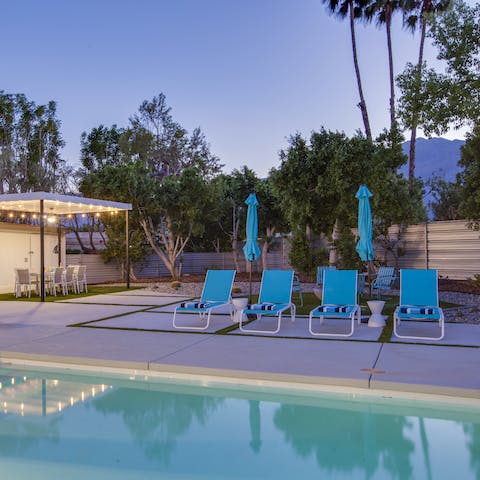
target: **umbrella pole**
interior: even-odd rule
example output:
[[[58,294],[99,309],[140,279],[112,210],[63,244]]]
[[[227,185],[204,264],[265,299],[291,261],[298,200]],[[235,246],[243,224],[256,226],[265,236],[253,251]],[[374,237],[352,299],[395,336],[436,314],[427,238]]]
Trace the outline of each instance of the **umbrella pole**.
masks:
[[[374,278],[375,271],[374,264],[372,260],[369,260],[367,264],[367,271],[368,271],[367,275],[369,287],[369,295],[371,298],[372,294],[372,285]]]
[[[253,262],[251,261],[249,261],[249,302],[251,305],[252,301],[252,268]]]

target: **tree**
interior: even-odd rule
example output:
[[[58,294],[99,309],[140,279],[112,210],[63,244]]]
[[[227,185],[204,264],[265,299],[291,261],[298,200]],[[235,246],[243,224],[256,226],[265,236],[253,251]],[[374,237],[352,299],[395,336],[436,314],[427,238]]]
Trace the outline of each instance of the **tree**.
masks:
[[[129,215],[129,242],[130,258],[133,263],[142,261],[149,251],[146,247],[147,243],[140,223],[141,219],[141,209],[144,205],[154,201],[152,197],[156,184],[145,167],[139,160],[117,165],[107,164],[89,171],[83,170],[80,176],[79,189],[85,196],[123,202],[132,203],[132,210]],[[106,236],[106,247],[103,257],[106,262],[115,259],[123,267],[125,263],[125,240],[126,236],[124,215],[119,216],[107,214],[100,218],[103,223]],[[129,273],[133,278],[133,264]]]
[[[256,192],[259,203],[258,210],[259,234],[262,240],[262,269],[268,269],[267,254],[273,245],[277,234],[288,231],[287,223],[280,206],[280,200],[273,186],[270,177],[264,180],[259,179],[256,184]]]
[[[63,192],[68,189],[68,176],[71,172],[60,157],[60,150],[64,145],[60,132],[60,122],[56,117],[56,104],[52,100],[46,105],[36,105],[33,101],[29,101],[24,94],[10,94],[0,91],[0,193],[11,193],[26,192],[38,190]]]
[[[291,138],[289,148],[281,153],[281,166],[272,172],[272,180],[277,191],[282,193],[281,205],[293,231],[303,232],[310,244],[321,235],[328,236],[336,223],[340,233],[345,227],[352,228],[357,223],[358,202],[354,195],[361,184],[366,184],[374,195],[371,202],[374,219],[374,237],[379,238],[388,234],[388,228],[395,223],[410,223],[424,218],[421,190],[417,187],[413,193],[408,191],[408,181],[396,172],[407,159],[402,153],[399,140],[384,133],[373,143],[360,134],[348,139],[344,133],[327,131],[323,129],[319,132],[312,132],[309,143],[298,134]]]
[[[81,136],[81,151],[80,158],[82,166],[86,171],[90,171],[101,168],[105,165],[118,165],[122,157],[122,151],[120,143],[120,137],[124,134],[124,130],[119,128],[115,125],[109,128],[101,125],[92,129],[89,133],[83,132]]]
[[[469,6],[461,0],[457,0],[453,3],[453,8],[442,15],[433,19],[432,26],[429,34],[438,50],[438,59],[446,62],[446,80],[448,88],[441,91],[447,96],[448,110],[444,113],[448,113],[442,126],[446,126],[447,122],[456,128],[468,124],[474,126],[480,124],[480,4]]]
[[[451,4],[451,0],[410,0],[404,3],[404,24],[413,32],[419,28],[420,31],[419,53],[416,68],[411,64],[406,68],[411,71],[410,78],[414,81],[411,85],[413,88],[411,92],[413,105],[411,119],[408,123],[411,130],[409,158],[409,177],[410,181],[414,178],[415,166],[416,139],[417,127],[419,124],[418,112],[421,104],[420,94],[422,82],[422,70],[424,66],[423,58],[428,19],[447,10]]]
[[[460,211],[464,218],[469,220],[471,228],[476,230],[480,230],[480,124],[474,128],[473,132],[468,135],[466,142],[462,149],[461,159],[458,161],[461,168],[458,178],[461,184],[461,192]]]
[[[328,5],[327,6],[330,13],[342,19],[346,18],[348,15],[349,21],[354,66],[360,100],[358,106],[360,109],[365,130],[365,134],[368,139],[372,138],[370,125],[367,108],[364,96],[359,66],[356,41],[355,24],[356,19],[361,17],[367,0],[321,0]]]
[[[394,75],[393,56],[391,28],[392,17],[395,11],[401,8],[401,0],[375,0],[365,7],[365,16],[367,20],[376,19],[377,26],[385,25],[387,37],[388,60],[389,64],[390,96],[390,128],[393,129],[396,121],[395,106],[395,88]]]
[[[149,101],[145,100],[140,106],[138,112],[130,118],[130,127],[126,132],[124,139],[127,143],[123,147],[129,156],[136,155],[145,161],[148,168],[154,175],[160,178],[173,174],[177,174],[186,168],[192,167],[197,169],[202,176],[209,177],[219,172],[221,168],[218,158],[211,153],[204,135],[199,127],[195,128],[191,135],[182,127],[174,121],[170,113],[172,109],[167,106],[165,94],[161,93]]]
[[[187,168],[177,175],[170,175],[164,178],[162,182],[157,184],[153,202],[149,204],[145,201],[145,206],[141,209],[142,215],[140,222],[148,241],[154,252],[158,255],[169,271],[173,279],[178,279],[181,274],[181,265],[177,262],[193,234],[200,235],[204,230],[206,221],[215,216],[217,203],[215,197],[211,195],[210,184],[193,168]]]
[[[220,202],[221,210],[219,221],[221,227],[230,240],[234,263],[236,270],[241,271],[239,258],[240,242],[245,236],[246,208],[245,201],[249,194],[255,191],[257,185],[259,180],[254,171],[243,165],[239,170],[235,169],[230,175],[224,174],[218,176],[214,181],[219,190],[221,198]]]
[[[451,127],[458,128],[467,125],[474,125],[480,123],[480,5],[470,7],[460,0],[456,0],[448,11],[442,12],[447,6],[447,2],[436,2],[429,13],[422,16],[422,29],[426,29],[426,35],[431,38],[438,51],[437,58],[446,65],[444,73],[428,67],[420,55],[417,66],[409,63],[402,74],[396,79],[401,92],[399,111],[403,126],[412,129],[412,137],[416,141],[416,129],[421,128],[428,137],[433,134],[442,135]],[[409,172],[409,178],[413,179],[415,166],[415,141],[411,145]]]
[[[430,188],[430,190],[433,200],[429,204],[433,214],[433,219],[437,221],[448,220],[457,220],[461,218],[460,212],[459,210],[461,198],[461,186],[459,182],[449,182],[438,176],[434,176],[428,180],[427,184]]]
[[[138,231],[142,232],[151,249],[156,253],[175,279],[180,275],[178,261],[192,235],[201,235],[205,224],[216,214],[216,191],[211,188],[210,179],[220,168],[217,157],[211,154],[204,136],[198,127],[191,135],[172,119],[164,94],[160,94],[149,101],[143,101],[138,112],[130,120],[130,127],[123,129],[114,126],[109,129],[101,126],[82,136],[82,168],[79,173],[81,191],[86,195],[90,192],[102,197],[132,203],[131,228],[132,238],[139,238]],[[108,240],[117,243],[121,242],[122,230],[111,229],[108,233],[119,235],[118,240]],[[139,248],[138,253],[147,251]]]

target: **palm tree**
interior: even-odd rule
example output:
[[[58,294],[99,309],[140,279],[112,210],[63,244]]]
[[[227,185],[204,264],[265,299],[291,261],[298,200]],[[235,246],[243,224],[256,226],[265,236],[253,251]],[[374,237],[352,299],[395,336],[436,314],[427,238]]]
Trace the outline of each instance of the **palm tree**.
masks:
[[[372,0],[374,1],[365,7],[365,18],[368,20],[375,18],[378,26],[386,25],[389,67],[390,93],[390,119],[391,129],[393,129],[396,121],[395,108],[395,89],[394,78],[393,55],[391,32],[391,23],[394,12],[400,8],[401,0]]]
[[[321,0],[328,5],[327,6],[330,13],[342,19],[349,17],[351,37],[353,57],[355,71],[360,99],[358,106],[360,108],[365,130],[366,137],[371,140],[372,136],[366,104],[363,92],[357,53],[355,29],[355,20],[361,17],[363,13],[363,9],[366,4],[366,0]]]
[[[414,94],[418,94],[418,89],[420,85],[423,62],[424,48],[428,18],[436,14],[446,11],[451,5],[451,0],[408,0],[403,4],[404,14],[404,25],[413,32],[420,28],[420,38],[419,53],[416,74],[416,80],[415,85],[417,90]],[[409,159],[409,179],[411,183],[414,179],[415,167],[415,160],[417,121],[415,114],[412,119],[412,126],[410,142]]]

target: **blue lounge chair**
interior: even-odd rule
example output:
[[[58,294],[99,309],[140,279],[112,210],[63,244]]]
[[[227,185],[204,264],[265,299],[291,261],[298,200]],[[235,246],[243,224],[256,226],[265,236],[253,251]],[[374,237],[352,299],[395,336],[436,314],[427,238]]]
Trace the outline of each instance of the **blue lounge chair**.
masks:
[[[280,330],[281,318],[284,311],[290,309],[292,323],[295,319],[295,315],[296,307],[291,301],[294,272],[291,270],[264,270],[262,277],[259,299],[257,304],[249,305],[241,312],[247,314],[253,314],[257,315],[257,319],[261,319],[262,316],[278,316],[278,321],[277,328],[273,330],[246,329],[243,325],[243,314],[239,323],[239,328],[242,332],[274,334]]]
[[[428,340],[441,340],[444,336],[444,315],[442,310],[439,306],[438,289],[438,274],[437,270],[412,270],[404,269],[400,271],[400,304],[396,309],[394,313],[394,333],[396,337],[405,339]],[[410,336],[398,334],[398,327],[402,320],[428,320],[426,321],[438,320],[440,329],[440,336],[428,337],[430,336]]]
[[[226,305],[231,305],[230,314],[232,317],[233,311],[233,306],[231,302],[231,293],[236,271],[234,270],[208,270],[204,284],[202,294],[200,300],[195,302],[182,302],[181,305],[175,308],[173,320],[173,327],[177,329],[192,330],[205,330],[208,328],[212,311]],[[206,315],[206,321],[205,325],[197,326],[181,326],[176,323],[176,318],[177,312],[198,313],[201,320],[205,320]]]
[[[294,274],[294,276],[292,288],[292,292],[297,293],[299,294],[300,304],[302,308],[304,303],[303,300],[303,288],[298,276],[299,275]]]
[[[312,335],[317,336],[331,336],[348,337],[352,335],[354,331],[355,316],[360,324],[361,319],[361,309],[357,302],[357,270],[327,270],[324,274],[324,279],[322,295],[322,304],[311,311],[309,315],[309,330]],[[351,319],[351,328],[349,332],[345,333],[324,333],[313,330],[313,319],[320,316],[320,324],[326,318],[330,318]]]
[[[323,286],[324,279],[324,275],[325,271],[330,270],[335,270],[336,268],[336,266],[318,266],[317,269],[317,282],[316,282],[318,286]]]
[[[376,276],[372,283],[371,287],[372,293],[377,292],[377,298],[380,299],[382,291],[386,291],[390,290],[395,279],[395,271],[394,267],[381,266],[383,267],[380,267]]]

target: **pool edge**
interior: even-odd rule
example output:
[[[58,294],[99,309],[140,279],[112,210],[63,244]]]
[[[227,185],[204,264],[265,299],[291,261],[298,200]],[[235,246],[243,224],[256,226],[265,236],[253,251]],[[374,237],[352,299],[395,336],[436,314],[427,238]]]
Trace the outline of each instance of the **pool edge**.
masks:
[[[476,389],[400,382],[375,382],[374,388],[367,381],[351,378],[345,378],[299,375],[211,368],[174,365],[156,363],[113,360],[102,360],[90,358],[53,355],[0,352],[0,367],[22,367],[35,366],[55,369],[99,373],[116,373],[142,375],[157,379],[164,379],[194,382],[202,386],[243,387],[287,390],[294,394],[302,395],[318,392],[329,392],[370,397],[415,400],[429,400],[442,403],[480,406],[480,389]]]

